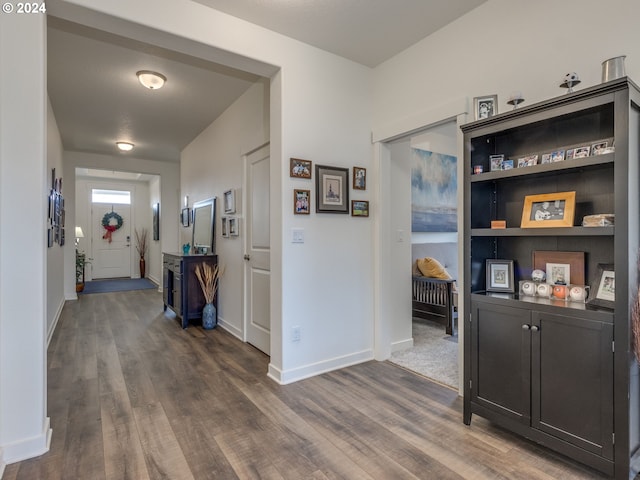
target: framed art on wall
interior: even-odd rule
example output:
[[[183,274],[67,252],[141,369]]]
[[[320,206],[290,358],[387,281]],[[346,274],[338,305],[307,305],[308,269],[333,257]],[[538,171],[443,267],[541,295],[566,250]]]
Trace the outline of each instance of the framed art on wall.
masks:
[[[310,190],[303,190],[295,189],[293,203],[294,201],[294,206],[293,210],[294,214],[310,214]]]
[[[359,217],[369,217],[369,201],[357,200],[352,200],[351,205],[351,215]]]
[[[353,189],[358,190],[366,190],[366,169],[361,167],[353,167]]]
[[[236,212],[235,201],[235,197],[234,190],[233,189],[226,191],[223,195],[223,205],[224,213],[228,214],[232,214]]]
[[[290,177],[300,178],[311,179],[312,166],[312,162],[307,160],[300,159],[294,158],[290,158]]]
[[[157,242],[160,238],[159,237],[159,224],[160,208],[160,204],[156,202],[153,206],[153,240]]]
[[[332,167],[330,166],[316,165],[316,213],[349,213],[349,197],[348,168]]]
[[[182,226],[186,227],[190,226],[191,222],[191,209],[187,208],[183,208],[181,212],[181,222]]]

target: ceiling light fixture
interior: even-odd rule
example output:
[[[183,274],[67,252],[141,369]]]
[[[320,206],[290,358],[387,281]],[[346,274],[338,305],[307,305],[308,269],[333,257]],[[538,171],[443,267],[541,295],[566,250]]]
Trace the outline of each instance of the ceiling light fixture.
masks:
[[[141,84],[145,87],[152,90],[159,89],[163,86],[167,79],[164,75],[156,72],[146,70],[142,70],[137,72],[136,74]]]
[[[125,142],[119,141],[120,142],[116,142],[117,147],[122,151],[130,151],[133,149],[134,145],[134,144],[129,142]]]

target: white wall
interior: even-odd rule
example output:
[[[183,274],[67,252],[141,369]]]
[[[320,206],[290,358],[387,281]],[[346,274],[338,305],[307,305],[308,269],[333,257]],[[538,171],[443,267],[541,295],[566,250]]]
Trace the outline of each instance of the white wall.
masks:
[[[76,185],[76,168],[80,167],[142,173],[155,175],[159,177],[158,185],[154,190],[155,197],[151,200],[151,189],[144,200],[151,203],[144,208],[150,209],[155,200],[160,202],[160,241],[153,241],[150,229],[150,256],[146,263],[146,267],[150,274],[161,280],[162,260],[160,252],[164,251],[177,252],[179,237],[177,218],[180,206],[179,191],[179,163],[156,161],[121,155],[104,155],[64,151],[64,169],[66,173],[65,181],[69,185]],[[72,241],[65,244],[65,295],[68,300],[77,298],[75,291],[75,249]],[[72,188],[65,189],[66,223],[75,225],[76,217],[76,190]],[[81,248],[87,246],[80,243]]]
[[[184,149],[181,156],[181,198],[188,194],[190,207],[196,202],[213,197],[217,197],[216,216],[216,250],[220,266],[226,270],[220,281],[218,296],[218,319],[221,326],[240,338],[244,338],[243,319],[243,280],[244,208],[242,204],[243,170],[243,155],[269,141],[268,115],[269,111],[269,83],[267,79],[253,85],[212,124]],[[223,192],[230,189],[235,189],[236,215],[240,222],[240,237],[221,238],[221,218],[223,214]],[[180,244],[192,243],[192,228],[180,227],[181,237]]]
[[[59,244],[54,242],[52,247],[47,249],[47,280],[46,287],[47,303],[46,307],[47,315],[47,345],[51,338],[65,302],[64,283],[61,279],[61,273],[64,267],[64,250]],[[60,135],[50,102],[48,100],[47,105],[47,161],[46,172],[50,172],[54,167],[56,171],[56,178],[64,178],[63,161],[63,149]],[[65,224],[67,242],[73,242],[74,225]],[[72,184],[67,185],[63,180],[63,196],[67,190],[73,188]],[[51,189],[50,174],[47,187]]]
[[[104,240],[100,238],[91,238],[96,226],[92,223],[91,198],[92,188],[104,189],[127,190],[132,191],[131,206],[131,214],[130,218],[132,223],[130,231],[131,238],[130,257],[132,278],[140,278],[139,261],[139,255],[135,247],[135,230],[148,229],[148,245],[154,245],[152,227],[152,204],[150,200],[150,190],[148,182],[100,179],[75,176],[76,204],[75,225],[82,227],[85,237],[80,239],[78,246],[78,250],[86,253],[88,258],[95,258],[92,246]],[[148,251],[145,260],[150,266],[157,266],[160,262],[157,252],[154,257],[153,252]],[[93,264],[89,264],[85,269],[85,281],[92,280],[92,270]],[[151,277],[151,268],[147,277],[160,285],[162,276]]]
[[[578,73],[582,81],[575,90],[601,83],[601,62],[612,57],[625,54],[627,75],[640,82],[640,35],[636,22],[640,9],[637,0],[568,0],[560,2],[549,0],[491,0],[374,69],[374,130],[380,130],[464,96],[470,98],[497,93],[500,113],[513,108],[506,103],[513,90],[522,92],[527,105],[564,94],[567,90],[558,88],[565,74],[574,71]]]
[[[0,295],[0,473],[6,464],[46,452],[49,446],[50,430],[46,410],[46,351],[47,307],[46,201],[50,176],[46,174],[47,137],[46,56],[46,28],[44,15],[0,15],[0,154]]]

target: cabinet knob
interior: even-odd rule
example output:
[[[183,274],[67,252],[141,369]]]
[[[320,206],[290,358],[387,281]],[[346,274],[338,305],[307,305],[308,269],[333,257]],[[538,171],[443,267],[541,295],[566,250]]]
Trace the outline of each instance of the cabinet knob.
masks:
[[[243,258],[245,259],[243,260],[248,260],[246,261],[250,260],[250,256],[249,254],[245,254]]]
[[[523,330],[530,330],[531,328],[531,326],[527,324],[523,324],[522,327]]]
[[[540,329],[539,327],[534,325],[535,326],[531,326],[531,330],[535,332],[539,331]]]

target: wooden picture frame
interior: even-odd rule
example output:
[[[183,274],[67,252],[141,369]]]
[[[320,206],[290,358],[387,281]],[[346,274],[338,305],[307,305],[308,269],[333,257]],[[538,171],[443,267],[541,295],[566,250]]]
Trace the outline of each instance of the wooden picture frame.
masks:
[[[590,291],[590,298],[587,302],[588,304],[611,309],[615,309],[615,273],[614,264],[598,264],[598,271],[592,283]]]
[[[575,191],[562,192],[543,194],[525,196],[521,224],[521,228],[542,228],[565,227],[573,227],[575,211]]]
[[[311,179],[312,177],[312,163],[311,161],[295,158],[290,158],[290,177],[298,178]]]
[[[355,217],[369,217],[369,201],[361,200],[351,200],[351,215]]]
[[[310,197],[311,193],[310,190],[306,190],[294,189],[293,202],[293,213],[297,215],[310,215]]]
[[[366,168],[361,167],[357,167],[353,166],[353,176],[352,180],[353,184],[352,186],[354,190],[366,190]]]
[[[225,214],[232,214],[236,212],[235,199],[235,194],[233,189],[229,189],[223,193],[223,209]]]
[[[514,286],[515,282],[514,275],[514,264],[513,260],[486,259],[486,292],[499,292],[514,293],[515,289]]]
[[[497,95],[485,95],[487,96],[476,97],[473,99],[474,105],[475,120],[479,120],[488,118],[497,114],[498,112],[498,99]]]
[[[549,272],[546,271],[548,264],[563,265],[569,265],[570,278],[565,280],[567,284],[586,285],[585,280],[585,252],[551,251],[533,251],[532,256],[532,270],[544,270],[549,282]]]
[[[191,209],[187,207],[188,208],[183,208],[181,212],[181,223],[183,227],[189,227],[191,223]]]
[[[349,186],[348,182],[349,168],[334,167],[321,165],[316,165],[315,169],[316,173],[316,213],[330,213],[349,214]]]

